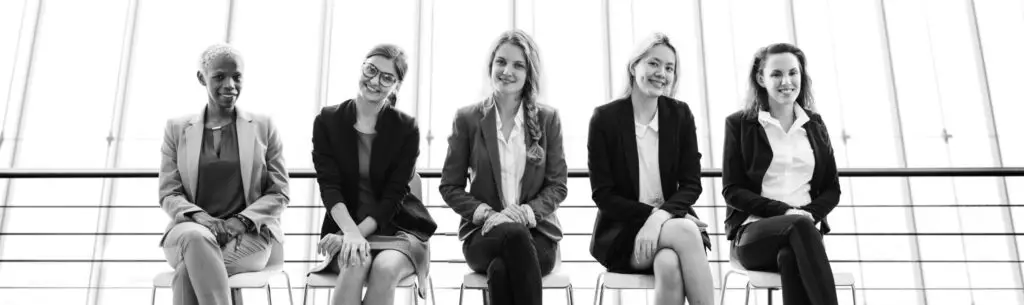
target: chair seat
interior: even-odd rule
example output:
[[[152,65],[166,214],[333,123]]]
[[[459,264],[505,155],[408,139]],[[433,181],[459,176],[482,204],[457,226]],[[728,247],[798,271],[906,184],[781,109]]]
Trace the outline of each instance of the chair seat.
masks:
[[[306,282],[307,286],[315,288],[333,288],[336,284],[338,275],[330,273],[312,273],[307,275]],[[402,288],[409,288],[415,286],[417,277],[414,275],[410,275],[403,279],[398,283],[397,287]]]
[[[654,289],[654,276],[645,274],[627,274],[608,272],[604,272],[603,277],[604,287],[612,289]]]
[[[229,277],[228,284],[230,288],[261,288],[267,286],[271,277],[282,273],[284,267],[279,266],[269,266],[263,270],[259,271],[239,273]],[[161,273],[154,277],[153,286],[157,288],[171,288],[174,272],[172,271]]]
[[[560,288],[564,289],[570,286],[570,281],[568,276],[560,273],[552,272],[552,273],[542,278],[542,288]],[[464,276],[463,285],[469,289],[487,289],[487,280],[486,275],[478,273],[468,273]]]
[[[758,288],[778,288],[782,286],[780,273],[759,271],[749,271],[747,270],[735,260],[730,260],[730,264],[735,272],[747,275],[751,286]],[[853,274],[846,272],[841,272],[833,274],[836,286],[851,286],[855,284],[855,280]]]

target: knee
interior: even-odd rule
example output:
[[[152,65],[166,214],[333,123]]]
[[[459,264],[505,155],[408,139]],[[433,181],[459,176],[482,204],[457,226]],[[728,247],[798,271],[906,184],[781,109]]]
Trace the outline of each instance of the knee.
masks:
[[[793,251],[791,247],[786,246],[779,249],[777,256],[777,266],[785,266],[793,264],[796,260]]]
[[[667,236],[686,243],[687,245],[695,243],[702,243],[701,233],[699,227],[691,220],[680,218],[675,218],[667,221],[664,225],[662,231],[662,236]]]
[[[676,284],[681,284],[681,269],[678,255],[672,249],[661,249],[656,254],[652,266],[653,269],[658,276],[656,276],[656,280],[661,281],[669,281],[673,283],[680,282]]]
[[[488,277],[503,277],[506,273],[506,266],[502,258],[498,257],[498,258],[493,259],[490,263],[487,268],[487,273]]]
[[[532,245],[531,239],[531,235],[528,228],[522,224],[512,223],[502,223],[491,229],[505,237],[507,243],[511,243],[511,246],[516,247]]]
[[[217,243],[213,233],[208,229],[198,224],[193,226],[184,227],[181,233],[180,232],[179,242],[184,245],[192,245],[203,244],[216,245]]]
[[[341,274],[357,273],[364,274],[370,266],[370,264],[358,264],[358,259],[355,259],[356,263],[352,265],[348,265],[341,257],[341,253],[335,254],[334,262],[338,269]]]
[[[785,215],[787,216],[791,216],[796,218],[792,220],[792,224],[793,229],[803,232],[817,231],[815,226],[813,220],[808,217],[797,215]]]
[[[370,279],[377,281],[383,281],[397,283],[402,272],[404,264],[397,259],[407,259],[402,255],[382,255],[378,254],[377,258],[373,260],[370,271]]]

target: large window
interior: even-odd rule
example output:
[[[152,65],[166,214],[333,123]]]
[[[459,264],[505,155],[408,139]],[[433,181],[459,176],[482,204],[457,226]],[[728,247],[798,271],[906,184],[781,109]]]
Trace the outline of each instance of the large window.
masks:
[[[756,49],[774,42],[795,43],[806,52],[818,111],[827,124],[839,168],[968,167],[1024,166],[1020,93],[1024,67],[1024,1],[896,0],[867,1],[815,0],[612,0],[608,1],[472,0],[295,1],[244,0],[115,1],[0,0],[0,167],[31,169],[156,169],[166,119],[199,113],[207,98],[196,78],[198,56],[209,44],[228,41],[244,53],[246,80],[239,108],[272,116],[284,142],[288,168],[310,170],[311,122],[321,107],[355,98],[360,65],[371,47],[386,42],[405,49],[410,68],[400,88],[398,108],[417,118],[422,136],[418,169],[437,170],[443,165],[455,110],[482,101],[490,92],[486,71],[492,44],[500,33],[518,27],[537,40],[543,64],[542,101],[560,111],[568,168],[585,171],[588,124],[593,108],[620,97],[626,84],[627,62],[639,43],[655,31],[669,35],[679,54],[678,99],[686,102],[695,115],[699,148],[704,169],[721,168],[725,117],[743,107],[747,93],[749,64]],[[1021,253],[1024,249],[1024,195],[1022,178],[877,178],[843,178],[841,204],[828,216],[834,233],[824,238],[835,271],[855,274],[860,304],[1024,304]],[[148,302],[152,275],[169,269],[157,244],[168,219],[156,202],[157,180],[134,179],[11,179],[0,184],[0,304],[136,304]],[[573,280],[577,304],[591,302],[596,275],[605,270],[588,253],[595,214],[587,178],[569,179],[569,194],[558,213],[567,236],[561,243],[562,269]],[[324,213],[314,179],[291,179],[290,205],[284,217],[287,268],[298,302],[305,273],[319,259],[315,247]],[[454,304],[466,266],[456,233],[459,219],[440,198],[437,179],[423,180],[423,200],[440,228],[431,240],[432,276],[439,304]],[[696,211],[712,228],[711,269],[716,281],[730,268],[720,178],[705,178]],[[652,302],[649,292],[612,293],[606,302],[626,304]],[[740,281],[729,283],[728,304],[738,304],[744,295]],[[563,294],[548,292],[545,304],[563,304]],[[246,292],[248,303],[262,304],[262,292]],[[326,290],[310,293],[316,302],[326,302]],[[479,292],[466,294],[467,304],[479,304]],[[158,303],[169,304],[169,291],[158,292]],[[275,302],[286,302],[283,289],[275,289]],[[764,292],[756,294],[758,305],[767,302]]]

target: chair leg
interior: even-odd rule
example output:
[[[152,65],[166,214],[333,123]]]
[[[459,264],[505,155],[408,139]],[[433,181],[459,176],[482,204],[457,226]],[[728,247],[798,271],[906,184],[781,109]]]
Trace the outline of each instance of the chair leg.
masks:
[[[431,304],[433,305],[437,305],[436,301],[435,292],[434,290],[432,278],[429,276],[427,278],[429,287],[429,291],[431,299]]]
[[[241,289],[236,288],[232,289],[231,288],[232,304],[235,305],[242,305],[244,304],[243,297],[241,291]]]
[[[465,284],[461,284],[463,285],[460,285],[459,296],[459,300],[458,304],[461,305],[463,304],[463,300],[465,287]]]
[[[411,300],[414,305],[418,305],[419,298],[418,293],[417,295],[419,283],[414,283],[411,289],[410,290],[410,296]]]
[[[574,290],[571,284],[569,284],[567,288],[568,295],[569,299],[568,301],[569,301],[568,305],[574,305]]]
[[[746,284],[745,291],[745,304],[748,305],[749,305],[750,301],[750,294],[751,286],[749,282]]]
[[[269,284],[266,287],[265,285],[267,297],[267,303],[268,305],[272,305],[273,301],[272,302],[272,297],[271,288]]]
[[[720,305],[724,305],[725,304],[724,299],[727,288],[728,278],[735,272],[731,270],[730,270],[723,276],[722,283],[720,289],[720,294],[719,303]]]
[[[603,305],[604,291],[605,288],[603,284],[603,279],[604,275],[603,273],[598,276],[596,285],[595,286],[595,293],[594,304],[597,305]]]
[[[768,305],[772,305],[773,303],[773,293],[774,289],[772,288],[768,288],[767,291],[768,296],[768,300],[767,301]]]
[[[307,303],[308,293],[309,287],[308,282],[305,286],[304,284],[303,292],[302,301],[301,305],[306,305]]]
[[[852,305],[857,305],[856,298],[856,293],[855,284],[851,284],[850,287],[852,299],[853,302]]]
[[[151,298],[151,305],[155,305],[156,299],[156,291],[157,287],[155,286],[152,287]]]
[[[490,305],[490,301],[489,292],[487,289],[482,289],[481,291],[483,303],[485,305]]]
[[[286,272],[282,271],[286,280],[287,289],[288,293],[289,305],[294,305],[294,300],[292,292],[292,286],[290,282],[290,277]]]

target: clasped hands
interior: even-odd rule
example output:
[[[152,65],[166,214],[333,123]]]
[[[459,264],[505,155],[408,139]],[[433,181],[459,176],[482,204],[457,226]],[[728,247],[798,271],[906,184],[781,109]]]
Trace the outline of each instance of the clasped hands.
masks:
[[[509,205],[500,212],[495,212],[491,211],[484,222],[481,233],[485,235],[492,229],[498,225],[504,223],[514,223],[521,224],[529,228],[533,228],[537,226],[537,220],[531,208],[527,205]]]
[[[245,225],[238,219],[233,217],[226,220],[214,217],[203,211],[199,211],[191,215],[193,221],[208,228],[214,235],[219,246],[223,247],[229,243],[232,239],[240,239],[246,229]],[[235,246],[238,246],[237,241]]]
[[[370,244],[362,234],[357,232],[337,234],[331,233],[325,235],[318,243],[317,248],[318,254],[329,256],[337,252],[340,260],[347,266],[364,266],[372,262]]]
[[[798,208],[791,208],[785,212],[785,215],[798,215],[805,216],[814,221],[814,219],[813,215],[809,212],[805,210]]]
[[[644,224],[638,232],[635,239],[635,247],[639,251],[633,251],[634,255],[633,259],[637,262],[650,261],[656,253],[661,230],[664,223],[673,217],[670,213],[664,210],[656,208],[648,217]],[[683,218],[694,223],[701,232],[706,232],[708,225],[694,216],[687,213]]]

